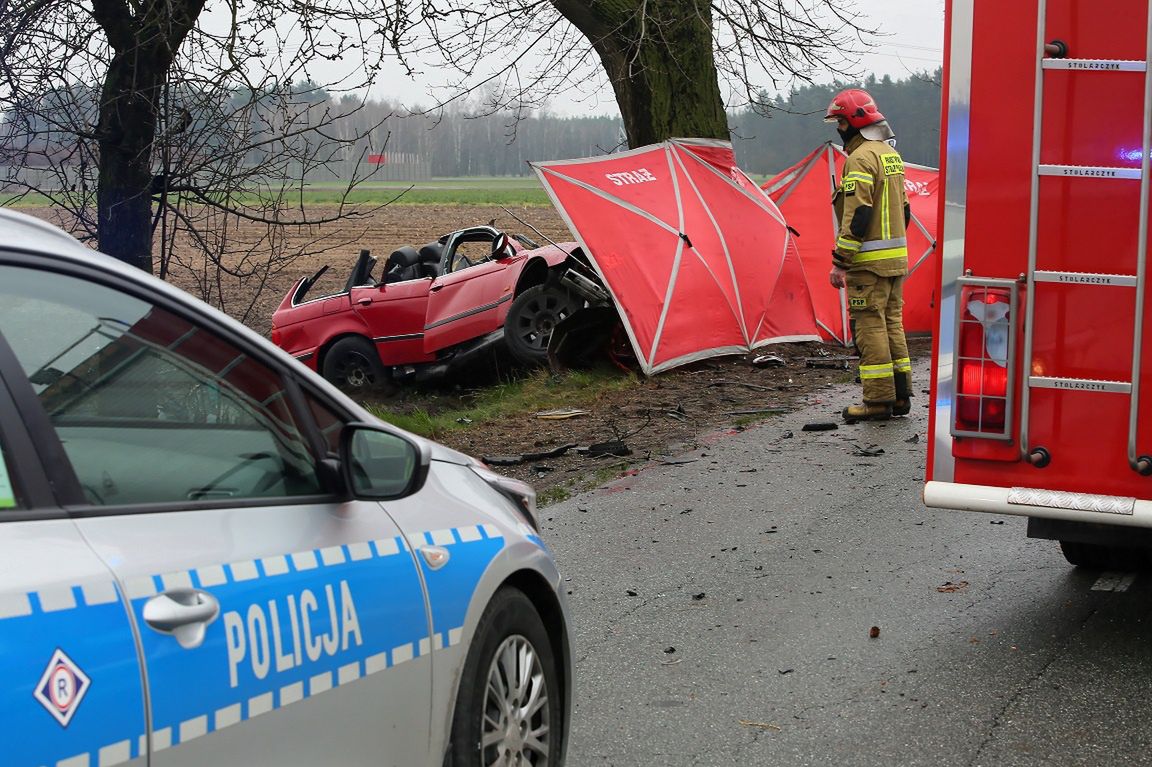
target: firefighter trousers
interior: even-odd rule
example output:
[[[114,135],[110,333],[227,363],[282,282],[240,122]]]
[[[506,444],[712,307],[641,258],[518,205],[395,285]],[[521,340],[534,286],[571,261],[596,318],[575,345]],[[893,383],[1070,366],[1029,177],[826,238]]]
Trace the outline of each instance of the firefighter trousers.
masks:
[[[846,277],[850,314],[854,322],[854,335],[860,356],[860,373],[864,403],[893,403],[899,400],[906,401],[911,395],[911,364],[902,321],[903,300],[902,295],[904,276],[886,277],[867,271],[849,271]]]

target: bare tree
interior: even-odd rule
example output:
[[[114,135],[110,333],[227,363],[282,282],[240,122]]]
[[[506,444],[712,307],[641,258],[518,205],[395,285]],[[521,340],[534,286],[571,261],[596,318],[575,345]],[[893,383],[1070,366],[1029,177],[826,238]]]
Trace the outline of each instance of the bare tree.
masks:
[[[353,133],[336,129],[337,122],[362,106],[357,99],[338,98],[369,86],[380,67],[382,10],[355,0],[259,0],[253,4],[227,0],[208,6],[205,0],[0,0],[0,183],[10,194],[40,194],[71,216],[73,230],[96,241],[103,252],[165,277],[172,268],[192,269],[194,251],[204,260],[198,270],[202,291],[211,296],[210,283],[223,278],[263,280],[293,255],[267,248],[286,227],[322,224],[300,200],[302,185],[322,180],[335,184],[332,218],[358,214],[346,206],[349,191],[364,178],[362,162],[377,125]],[[226,247],[220,237],[245,222],[250,242]],[[318,85],[310,75],[317,61],[344,73]],[[154,241],[162,247],[154,259]]]
[[[529,109],[586,83],[597,58],[609,81],[622,115],[629,146],[636,147],[676,135],[728,138],[725,106],[771,108],[761,97],[765,84],[780,87],[798,80],[808,81],[815,72],[849,76],[854,74],[852,59],[856,46],[864,44],[872,33],[851,0],[546,0],[491,0],[473,9],[461,8],[455,0],[397,0],[390,39],[394,56],[414,73],[434,56],[457,72],[469,87],[485,86],[491,110]],[[461,91],[449,90],[445,102]]]

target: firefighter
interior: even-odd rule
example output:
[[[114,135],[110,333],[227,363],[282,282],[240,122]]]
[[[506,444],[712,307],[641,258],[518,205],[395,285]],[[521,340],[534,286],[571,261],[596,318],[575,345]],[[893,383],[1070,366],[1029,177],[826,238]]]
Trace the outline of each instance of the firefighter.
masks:
[[[911,217],[905,190],[903,160],[895,148],[894,133],[867,91],[849,88],[836,95],[827,109],[824,122],[835,123],[848,157],[833,201],[839,229],[829,280],[836,289],[846,288],[856,344],[859,350],[863,403],[843,409],[843,418],[850,423],[862,420],[883,420],[910,412],[911,366],[902,320],[902,288],[907,269],[906,227]]]

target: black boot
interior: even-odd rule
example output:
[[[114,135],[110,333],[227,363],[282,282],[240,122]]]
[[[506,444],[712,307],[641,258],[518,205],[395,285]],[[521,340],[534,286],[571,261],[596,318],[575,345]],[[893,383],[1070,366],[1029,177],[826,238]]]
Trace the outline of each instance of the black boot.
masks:
[[[904,416],[910,414],[911,406],[910,400],[912,396],[911,387],[911,373],[907,372],[896,372],[894,378],[896,396],[896,400],[892,407],[892,416]]]

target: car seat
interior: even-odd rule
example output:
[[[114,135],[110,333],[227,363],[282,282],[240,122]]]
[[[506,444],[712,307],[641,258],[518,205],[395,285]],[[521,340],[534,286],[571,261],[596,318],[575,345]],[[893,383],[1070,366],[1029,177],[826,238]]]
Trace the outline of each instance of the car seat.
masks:
[[[413,246],[404,246],[392,252],[386,262],[382,282],[386,284],[419,278],[419,254]]]
[[[419,269],[421,277],[430,277],[434,279],[441,276],[441,262],[443,255],[443,246],[437,242],[433,242],[422,246],[419,250]]]

